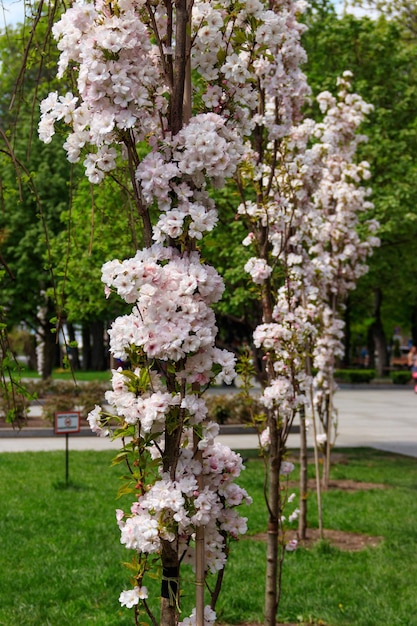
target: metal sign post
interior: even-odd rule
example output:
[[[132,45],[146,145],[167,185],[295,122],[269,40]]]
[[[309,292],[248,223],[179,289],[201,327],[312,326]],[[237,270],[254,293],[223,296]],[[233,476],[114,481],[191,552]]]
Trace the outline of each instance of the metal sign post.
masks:
[[[66,434],[66,461],[65,465],[66,469],[66,485],[68,488],[69,480],[69,449],[68,444],[69,438],[69,434],[80,432],[80,412],[59,412],[55,414],[55,434]]]

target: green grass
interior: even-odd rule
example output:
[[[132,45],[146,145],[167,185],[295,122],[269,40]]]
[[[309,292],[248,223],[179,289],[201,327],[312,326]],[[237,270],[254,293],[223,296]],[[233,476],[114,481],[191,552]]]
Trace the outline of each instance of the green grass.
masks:
[[[67,369],[58,368],[53,370],[52,377],[53,380],[73,380],[74,375],[77,381],[110,381],[111,377],[111,373],[109,370],[101,371],[76,371],[73,373]],[[19,370],[22,378],[29,379],[39,379],[40,377],[39,373],[33,370],[29,370],[23,367]]]
[[[65,488],[65,457],[63,452],[35,453],[0,453],[0,626],[133,626],[133,613],[119,606],[118,599],[121,589],[129,587],[129,572],[120,564],[131,556],[120,543],[113,510],[122,504],[114,498],[120,481],[118,468],[109,468],[113,452],[76,452],[70,450],[70,486]],[[386,484],[387,488],[349,493],[334,490],[324,494],[324,527],[368,534],[385,538],[379,546],[354,553],[343,552],[324,544],[287,554],[284,566],[283,593],[280,609],[280,621],[308,621],[335,626],[417,626],[417,596],[415,592],[417,575],[417,460],[366,449],[346,450],[344,462],[332,467],[332,477]],[[245,621],[262,621],[265,562],[265,544],[250,537],[265,530],[265,515],[262,496],[262,465],[258,459],[250,457],[240,480],[255,500],[244,512],[248,516],[249,536],[233,545],[217,610],[219,623],[236,624]],[[309,526],[317,526],[315,495],[309,495]],[[193,591],[191,583],[185,597],[185,616],[193,604]]]

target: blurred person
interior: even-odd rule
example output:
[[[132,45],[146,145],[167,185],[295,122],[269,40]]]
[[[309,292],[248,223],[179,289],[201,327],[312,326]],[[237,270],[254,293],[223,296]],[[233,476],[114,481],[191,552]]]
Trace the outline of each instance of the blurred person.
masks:
[[[414,392],[417,393],[417,346],[413,344],[408,354],[407,359],[408,365],[411,369],[412,376],[414,380],[415,385],[414,386]]]

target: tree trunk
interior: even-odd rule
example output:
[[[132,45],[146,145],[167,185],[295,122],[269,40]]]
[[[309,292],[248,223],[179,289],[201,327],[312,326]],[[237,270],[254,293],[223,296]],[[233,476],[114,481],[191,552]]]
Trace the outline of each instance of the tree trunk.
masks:
[[[375,369],[375,344],[372,325],[368,328],[367,339],[368,362],[368,365],[370,369]]]
[[[180,565],[178,551],[178,538],[173,541],[162,540],[162,551],[161,555],[162,567],[161,602],[161,611],[160,626],[174,626],[178,623],[179,607],[179,595]],[[170,476],[171,480],[175,480],[176,470],[179,454],[179,442],[182,429],[182,422],[178,420],[175,428],[171,429],[165,429],[165,443],[163,457],[163,471]],[[175,386],[167,376],[167,388],[170,392]]]
[[[272,411],[269,411],[268,420],[270,432],[269,470],[267,494],[268,516],[267,543],[266,577],[265,594],[265,626],[275,626],[281,590],[281,579],[282,559],[278,559],[279,537],[279,528],[281,513],[280,476],[280,469],[282,457],[282,443],[281,430],[279,429]]]
[[[41,371],[41,375],[43,380],[45,380],[51,376],[54,367],[56,363],[57,345],[57,335],[51,332],[51,327],[49,323],[47,323],[43,329],[42,337],[43,343],[43,357]]]
[[[82,361],[82,367],[85,372],[91,370],[91,348],[90,333],[89,324],[83,322],[82,329],[82,352],[83,356]]]
[[[179,606],[178,601],[179,579],[179,568],[178,551],[176,548],[176,542],[171,542],[164,540],[162,542],[162,564],[163,568],[162,573],[161,598],[161,626],[176,626],[178,622]]]
[[[104,331],[104,321],[96,321],[89,325],[91,344],[91,369],[94,371],[101,371],[106,370],[108,366],[105,346]]]
[[[73,346],[68,348],[68,355],[73,371],[79,371],[80,367],[79,348]],[[68,333],[68,338],[69,342],[74,343],[76,340],[74,327],[72,323],[67,323]]]
[[[300,427],[300,491],[299,506],[300,510],[298,531],[299,539],[303,540],[306,539],[307,525],[307,512],[308,482],[308,470],[307,447],[306,419],[305,414],[305,409],[303,406],[299,413]]]
[[[343,360],[343,368],[349,368],[351,364],[351,310],[350,299],[348,296],[344,313],[345,330],[344,331],[344,346],[345,350]]]
[[[417,304],[414,304],[412,308],[410,318],[411,328],[411,332],[412,344],[416,346],[417,346]]]
[[[328,490],[329,486],[330,470],[332,429],[333,421],[333,386],[330,380],[329,382],[331,385],[328,393],[325,398],[325,407],[324,411],[325,415],[325,422],[324,420],[325,427],[326,441],[324,445],[324,454],[323,469],[322,484],[323,490]]]
[[[380,288],[374,289],[374,321],[371,327],[376,350],[378,355],[378,359],[376,365],[378,376],[383,376],[388,363],[388,354],[386,338],[383,326],[381,314],[382,298],[382,292]]]

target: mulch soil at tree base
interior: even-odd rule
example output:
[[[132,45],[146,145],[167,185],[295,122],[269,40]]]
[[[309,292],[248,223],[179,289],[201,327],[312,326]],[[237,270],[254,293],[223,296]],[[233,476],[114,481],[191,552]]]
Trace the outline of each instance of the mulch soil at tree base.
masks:
[[[362,534],[329,529],[323,529],[323,539],[328,542],[331,546],[335,547],[340,550],[356,552],[368,547],[375,547],[379,545],[383,539],[383,537],[362,535]],[[320,540],[320,536],[319,529],[315,528],[307,528],[306,539],[300,540],[298,545],[307,549],[311,547]],[[247,536],[241,540],[251,540],[266,541],[267,537],[267,533],[260,533],[249,537]],[[290,530],[286,532],[286,538],[290,539],[298,539],[297,530]]]
[[[339,479],[337,480],[329,480],[329,490],[335,489],[344,491],[349,492],[355,492],[360,490],[383,489],[389,488],[383,484],[367,482],[360,482],[354,481],[350,479]],[[317,485],[315,479],[308,479],[308,489],[312,491],[316,490]],[[299,488],[299,483],[294,481],[289,481],[288,486],[290,488]]]
[[[276,626],[325,626],[327,625],[323,622],[310,622],[305,624],[298,622],[278,622],[277,621]],[[234,624],[234,626],[262,626],[264,625],[259,622],[241,622],[238,624]],[[228,624],[224,624],[224,626],[231,626]],[[221,626],[220,623],[219,626]]]

